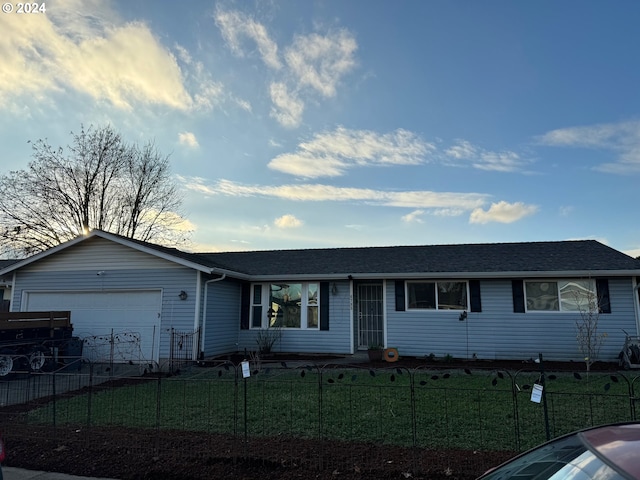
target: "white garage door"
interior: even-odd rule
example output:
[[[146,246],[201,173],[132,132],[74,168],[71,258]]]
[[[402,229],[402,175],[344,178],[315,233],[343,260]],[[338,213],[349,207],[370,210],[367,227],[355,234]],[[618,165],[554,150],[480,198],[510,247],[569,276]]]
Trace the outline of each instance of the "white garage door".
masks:
[[[93,361],[138,362],[157,361],[160,329],[161,295],[160,290],[146,290],[132,291],[121,291],[79,292],[28,292],[25,300],[24,311],[71,311],[71,319],[74,330],[74,335],[84,339],[83,356]]]

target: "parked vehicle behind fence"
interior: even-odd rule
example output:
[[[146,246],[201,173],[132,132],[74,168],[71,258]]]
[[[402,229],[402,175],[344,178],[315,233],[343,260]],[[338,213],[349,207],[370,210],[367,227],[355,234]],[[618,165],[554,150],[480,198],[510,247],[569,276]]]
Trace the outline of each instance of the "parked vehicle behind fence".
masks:
[[[601,426],[575,432],[555,439],[520,455],[483,475],[477,480],[506,480],[510,479],[527,480],[543,480],[547,479],[560,480],[590,480],[594,479],[605,480],[640,479],[640,423],[626,423]]]

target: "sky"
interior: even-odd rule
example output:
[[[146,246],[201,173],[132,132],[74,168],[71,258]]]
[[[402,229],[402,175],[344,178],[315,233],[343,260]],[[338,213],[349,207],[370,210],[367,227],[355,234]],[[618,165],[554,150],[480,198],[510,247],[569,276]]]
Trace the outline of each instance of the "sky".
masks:
[[[543,241],[595,239],[633,256],[640,255],[640,227],[636,213],[640,199],[640,3],[634,0],[444,1],[341,0],[205,1],[132,0],[112,1],[49,0],[37,13],[17,13],[17,2],[4,3],[0,17],[0,174],[26,168],[32,156],[29,141],[46,138],[51,145],[65,147],[82,125],[112,126],[129,142],[153,142],[170,158],[173,174],[184,196],[183,215],[193,234],[188,250],[206,251]]]

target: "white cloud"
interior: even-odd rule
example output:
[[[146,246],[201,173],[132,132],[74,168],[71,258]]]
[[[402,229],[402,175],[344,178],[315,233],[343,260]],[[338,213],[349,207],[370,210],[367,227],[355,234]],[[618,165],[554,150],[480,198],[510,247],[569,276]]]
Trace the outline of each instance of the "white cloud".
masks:
[[[180,144],[194,149],[199,147],[199,144],[195,136],[192,132],[182,132],[178,134]]]
[[[504,152],[483,152],[480,156],[480,162],[474,162],[474,167],[484,170],[506,172],[511,172],[520,170],[524,163],[518,154],[510,151]]]
[[[258,197],[273,198],[291,201],[338,202],[361,203],[391,207],[414,208],[414,211],[402,217],[405,222],[418,221],[428,208],[434,215],[447,216],[457,216],[466,211],[471,211],[470,222],[483,224],[491,222],[512,223],[537,212],[538,207],[534,205],[527,205],[521,202],[511,203],[503,201],[492,203],[488,210],[483,209],[490,197],[488,194],[421,191],[407,191],[403,192],[341,187],[319,184],[304,184],[273,186],[265,185],[248,185],[222,179],[211,185],[207,185],[204,179],[197,177],[178,177],[188,190],[201,193],[208,196],[221,195],[236,197]]]
[[[631,257],[636,258],[640,257],[640,248],[635,248],[637,249],[631,249],[623,251],[624,254],[631,256]]]
[[[324,97],[333,97],[336,93],[336,87],[342,77],[354,68],[356,63],[354,57],[357,47],[357,43],[352,35],[347,30],[341,30],[337,33],[324,36],[317,34],[296,36],[292,45],[286,49],[285,56],[286,62],[296,79],[299,87],[309,87]]]
[[[464,140],[457,140],[455,145],[445,150],[445,155],[455,159],[463,160],[468,159],[475,158],[477,154],[477,148],[468,141]]]
[[[491,222],[508,223],[512,223],[525,217],[533,214],[537,211],[538,207],[534,205],[527,205],[521,202],[509,203],[503,201],[496,203],[492,203],[488,211],[481,208],[477,208],[472,211],[470,217],[470,223],[474,223],[485,224]]]
[[[598,165],[596,169],[604,172],[622,174],[640,172],[640,121],[629,121],[612,124],[601,124],[589,126],[572,127],[553,130],[537,138],[538,142],[543,145],[559,147],[567,147],[596,149],[616,152],[618,156],[617,162],[609,162]]]
[[[268,78],[272,105],[270,116],[285,128],[295,128],[300,127],[307,99],[319,96],[325,98],[334,97],[341,80],[356,67],[355,54],[358,46],[355,38],[345,29],[323,35],[316,33],[295,36],[291,44],[284,49],[284,64],[280,57],[278,44],[270,37],[267,27],[250,16],[238,11],[217,9],[214,19],[229,49],[238,57],[248,57],[252,49],[247,47],[245,39],[251,40],[256,47],[261,59],[272,71],[274,76]]]
[[[273,105],[271,111],[270,116],[278,121],[282,126],[289,128],[294,128],[300,125],[304,108],[304,103],[287,89],[286,83],[275,82],[270,85],[270,94]]]
[[[279,228],[283,229],[292,228],[297,228],[302,226],[303,222],[294,216],[295,215],[287,214],[278,218],[274,221],[274,225]]]
[[[559,208],[559,212],[560,216],[565,217],[569,216],[574,210],[574,207],[572,206],[562,206],[560,207]]]
[[[268,197],[296,201],[306,201],[361,202],[378,205],[421,209],[428,208],[436,208],[470,210],[483,206],[488,201],[489,195],[474,193],[463,193],[420,191],[393,192],[369,189],[341,187],[319,184],[302,184],[275,186],[261,185],[247,185],[225,180],[221,180],[212,185],[207,185],[202,178],[189,178],[179,177],[187,189],[209,195],[221,195],[241,197]]]
[[[333,131],[316,134],[311,141],[300,143],[296,152],[279,155],[269,162],[269,168],[300,177],[309,178],[341,176],[348,169],[358,166],[377,165],[416,165],[422,163],[426,154],[436,149],[432,144],[427,143],[411,132],[401,129],[385,134],[362,130],[351,130],[340,127]]]
[[[278,56],[278,49],[277,45],[269,36],[266,27],[247,15],[237,11],[226,11],[218,10],[215,15],[215,21],[230,49],[238,56],[244,56],[244,52],[241,47],[241,37],[247,37],[255,42],[263,62],[272,69],[279,69],[282,65]]]
[[[401,217],[402,221],[406,222],[407,223],[423,223],[422,217],[425,213],[423,209],[419,209],[411,212]]]
[[[520,171],[530,162],[520,157],[516,152],[510,151],[497,152],[485,150],[472,144],[468,140],[457,139],[454,145],[443,151],[446,159],[445,162],[458,166],[463,166],[469,163],[475,168],[488,171],[511,172]]]
[[[52,92],[80,92],[98,101],[102,101],[124,110],[132,110],[136,104],[161,105],[180,110],[188,110],[201,103],[203,98],[213,95],[212,83],[195,85],[195,91],[202,91],[194,101],[186,86],[185,73],[181,69],[176,58],[153,34],[146,24],[138,22],[123,23],[102,2],[92,2],[91,6],[74,2],[59,2],[44,15],[0,15],[0,56],[4,59],[0,77],[0,106],[14,102],[16,97],[28,96],[36,100],[43,100]],[[180,47],[178,54],[183,61],[191,61],[188,51]]]

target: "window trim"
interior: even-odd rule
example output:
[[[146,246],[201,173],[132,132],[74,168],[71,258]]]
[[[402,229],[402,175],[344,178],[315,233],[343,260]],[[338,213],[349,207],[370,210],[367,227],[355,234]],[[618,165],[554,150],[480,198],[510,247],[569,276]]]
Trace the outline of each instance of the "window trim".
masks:
[[[453,312],[470,311],[470,293],[469,280],[455,279],[440,280],[432,279],[421,279],[419,280],[405,280],[404,285],[404,301],[405,311],[418,312]],[[439,300],[438,283],[461,283],[465,284],[466,290],[465,299],[466,305],[459,309],[455,309],[439,308]],[[420,284],[430,283],[434,284],[435,292],[435,300],[436,304],[435,308],[415,308],[410,306],[409,295],[409,284]]]
[[[284,326],[278,327],[282,330],[298,331],[303,330],[317,331],[321,330],[321,301],[320,297],[321,293],[321,282],[317,281],[310,281],[306,282],[296,281],[281,281],[277,282],[260,282],[251,284],[251,296],[249,325],[251,330],[259,330],[273,328],[269,326],[266,313],[271,309],[270,298],[271,286],[279,284],[301,285],[300,327],[288,327]],[[308,326],[308,308],[312,306],[317,309],[317,317],[318,321],[316,326]],[[316,285],[317,296],[315,306],[308,303],[309,285]],[[260,304],[254,303],[256,287],[262,288],[261,300]],[[254,312],[261,310],[261,317],[260,326],[254,326]]]

